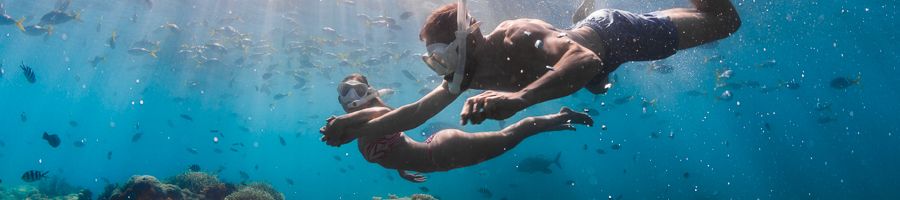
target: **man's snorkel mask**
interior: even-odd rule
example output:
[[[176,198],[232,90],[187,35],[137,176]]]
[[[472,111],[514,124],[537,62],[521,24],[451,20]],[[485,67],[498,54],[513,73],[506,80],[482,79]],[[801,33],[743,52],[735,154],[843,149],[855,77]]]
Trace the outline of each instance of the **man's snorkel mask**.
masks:
[[[449,44],[441,43],[435,43],[431,44],[426,47],[428,52],[422,56],[423,61],[435,72],[441,76],[453,74],[453,78],[449,84],[449,91],[453,94],[459,94],[461,91],[461,87],[465,74],[466,54],[466,43],[468,35],[474,32],[480,24],[480,21],[471,25],[465,0],[459,0],[457,10],[457,25],[458,29],[455,33],[455,40]]]
[[[364,83],[354,80],[349,80],[351,81],[342,82],[338,88],[339,98],[340,103],[348,108],[352,109],[357,108],[369,102],[379,96],[379,92],[370,86]]]

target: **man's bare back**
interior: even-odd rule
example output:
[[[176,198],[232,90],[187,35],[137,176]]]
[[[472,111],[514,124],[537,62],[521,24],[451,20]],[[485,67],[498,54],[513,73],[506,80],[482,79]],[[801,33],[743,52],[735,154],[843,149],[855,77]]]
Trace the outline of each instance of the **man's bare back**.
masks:
[[[600,61],[594,52],[581,44],[584,40],[580,32],[558,29],[550,24],[538,19],[516,19],[501,22],[494,31],[485,36],[486,44],[482,47],[476,47],[475,53],[478,61],[471,82],[471,89],[504,91],[509,92],[519,90],[538,79],[548,72],[554,70],[554,65],[559,62],[561,57],[571,51],[581,52],[582,56],[589,57],[593,63],[585,64],[584,68],[599,68]]]

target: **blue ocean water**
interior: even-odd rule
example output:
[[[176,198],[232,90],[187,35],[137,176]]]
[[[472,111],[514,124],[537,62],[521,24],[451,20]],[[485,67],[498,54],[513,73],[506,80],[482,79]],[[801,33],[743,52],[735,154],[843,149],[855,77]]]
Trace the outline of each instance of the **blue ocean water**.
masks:
[[[373,196],[429,194],[445,199],[900,199],[898,108],[898,45],[897,1],[734,1],[744,24],[735,35],[715,43],[683,51],[663,61],[626,63],[614,73],[615,86],[605,95],[593,95],[586,91],[531,107],[504,122],[489,121],[481,125],[457,127],[470,132],[497,130],[524,117],[554,113],[562,106],[591,110],[599,126],[535,135],[500,157],[471,167],[429,174],[426,183],[411,183],[397,177],[396,172],[365,161],[354,144],[335,148],[320,142],[318,130],[328,116],[343,114],[334,88],[347,73],[366,74],[374,87],[397,90],[385,100],[396,107],[419,99],[421,90],[435,87],[429,70],[414,53],[425,52],[417,33],[429,11],[449,1],[379,0],[224,1],[131,0],[119,1],[75,0],[66,8],[80,19],[52,26],[51,34],[27,35],[12,25],[0,25],[0,60],[4,72],[0,80],[0,184],[4,190],[27,184],[20,178],[26,170],[41,170],[99,194],[107,183],[124,183],[132,175],[174,176],[195,164],[229,182],[268,181],[288,199],[368,199]],[[471,2],[472,14],[484,22],[483,29],[491,29],[504,20],[524,17],[542,19],[559,27],[568,27],[577,1],[500,0]],[[5,1],[4,12],[16,19],[25,17],[25,26],[39,23],[41,16],[55,8],[57,1]],[[598,7],[643,12],[690,5],[686,0],[599,1]],[[406,133],[421,142],[430,124],[456,124],[463,100],[459,100],[421,127]],[[560,166],[551,166],[552,173],[523,173],[516,169],[523,159],[538,156],[550,158],[560,153]],[[390,26],[362,21],[360,15],[392,17],[397,24]],[[53,149],[41,137],[44,132],[60,135],[61,145]],[[224,53],[190,53],[194,46],[216,47],[221,43]],[[29,83],[18,66],[23,63],[35,69],[36,83]],[[848,88],[831,87],[833,78],[860,79]],[[731,78],[716,78],[725,70],[733,71]],[[128,52],[134,47],[149,47],[146,52]],[[408,19],[399,19],[404,11],[412,13]]]

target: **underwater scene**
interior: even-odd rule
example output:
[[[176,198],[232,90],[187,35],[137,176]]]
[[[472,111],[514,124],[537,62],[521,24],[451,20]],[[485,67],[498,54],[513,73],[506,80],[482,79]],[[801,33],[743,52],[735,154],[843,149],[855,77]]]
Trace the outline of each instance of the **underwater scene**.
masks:
[[[900,94],[897,89],[900,60],[898,8],[897,1],[705,0],[561,0],[0,0],[0,199],[64,199],[68,200],[175,199],[281,200],[286,199],[595,199],[612,200],[653,199],[900,199]]]

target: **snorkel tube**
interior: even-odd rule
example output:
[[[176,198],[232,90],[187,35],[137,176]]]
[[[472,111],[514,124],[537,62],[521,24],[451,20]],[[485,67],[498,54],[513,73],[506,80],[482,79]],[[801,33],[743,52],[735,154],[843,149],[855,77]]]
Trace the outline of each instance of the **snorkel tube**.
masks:
[[[468,17],[467,0],[458,0],[457,15],[457,25],[458,29],[455,33],[455,41],[457,48],[457,65],[453,72],[454,73],[453,78],[449,85],[449,91],[453,94],[460,94],[462,82],[464,80],[467,55],[466,49],[467,45],[467,37],[471,31],[470,29]]]

